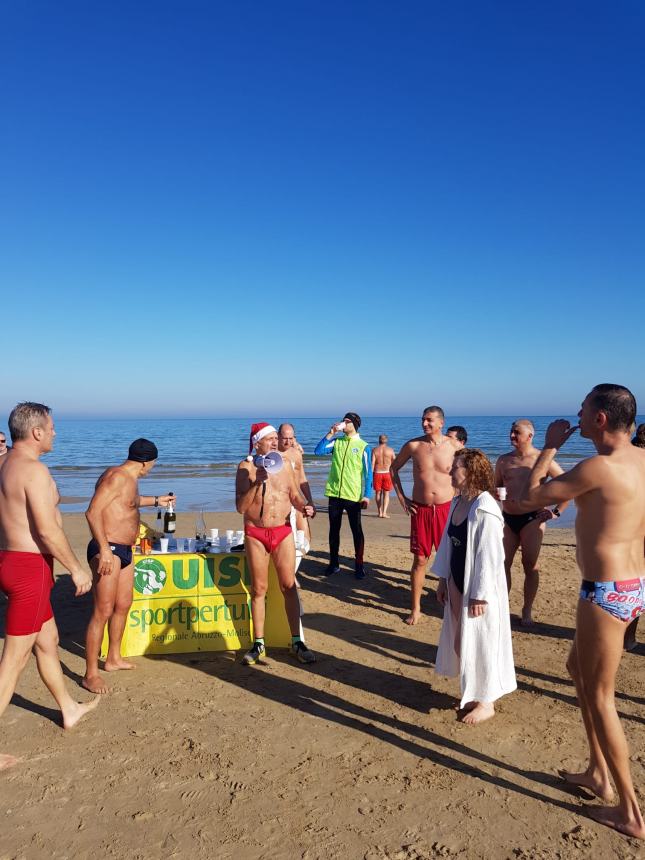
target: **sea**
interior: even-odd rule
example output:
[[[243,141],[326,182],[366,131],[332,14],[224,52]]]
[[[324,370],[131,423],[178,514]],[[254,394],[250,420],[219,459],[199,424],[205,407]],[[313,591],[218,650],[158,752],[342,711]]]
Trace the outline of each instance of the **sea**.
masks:
[[[131,440],[142,437],[153,440],[159,449],[159,459],[152,473],[139,483],[142,494],[158,495],[172,492],[178,497],[178,511],[235,511],[234,482],[237,465],[248,453],[250,421],[238,418],[218,419],[118,419],[85,420],[56,419],[56,435],[53,451],[43,457],[56,481],[62,498],[61,510],[71,512],[85,511],[97,480],[106,467],[124,461]],[[315,501],[325,504],[324,489],[330,458],[313,456],[314,447],[340,416],[288,419],[295,426],[296,436],[305,451],[305,467]],[[468,431],[468,446],[482,449],[494,463],[499,456],[510,449],[509,433],[513,418],[508,416],[467,416],[449,415],[445,426],[463,425]],[[364,417],[360,436],[372,445],[377,445],[379,434],[387,434],[389,446],[398,451],[407,440],[421,434],[420,417],[376,417]],[[558,462],[566,470],[594,452],[590,442],[574,434],[559,453]],[[577,424],[576,416],[522,416],[532,419],[536,429],[535,444],[541,448],[546,428],[554,417],[564,417]],[[575,516],[575,506],[571,504],[556,524],[570,527]],[[411,468],[405,467],[401,473],[404,490],[411,490]],[[265,420],[277,426],[284,419],[266,416]]]

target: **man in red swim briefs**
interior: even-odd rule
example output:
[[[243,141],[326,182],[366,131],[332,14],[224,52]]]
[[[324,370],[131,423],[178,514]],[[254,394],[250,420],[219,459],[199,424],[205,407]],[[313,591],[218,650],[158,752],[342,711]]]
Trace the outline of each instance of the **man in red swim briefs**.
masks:
[[[439,406],[430,406],[424,410],[421,422],[424,434],[407,442],[396,457],[390,469],[395,491],[405,512],[411,516],[410,548],[414,558],[411,574],[411,613],[406,619],[406,624],[415,625],[421,616],[421,596],[427,563],[433,549],[438,547],[444,530],[454,492],[450,476],[450,472],[455,451],[459,446],[458,441],[442,434],[444,423],[444,412]],[[411,459],[413,468],[413,481],[412,498],[405,497],[398,471]]]
[[[254,643],[243,659],[244,665],[251,665],[261,661],[266,652],[264,640],[265,600],[268,584],[269,561],[273,561],[284,598],[285,608],[292,636],[291,651],[301,663],[315,663],[315,656],[302,639],[300,632],[300,608],[295,577],[295,546],[290,521],[291,506],[309,518],[315,515],[315,507],[305,501],[300,492],[292,468],[284,468],[270,476],[264,467],[256,464],[252,456],[239,463],[236,478],[236,508],[244,516],[245,547],[251,578],[251,609],[254,632]],[[263,456],[278,449],[278,433],[273,426],[263,422],[252,425],[249,450]]]
[[[382,433],[379,437],[379,444],[372,451],[372,479],[378,514],[378,518],[389,518],[388,511],[390,492],[394,489],[390,473],[390,467],[395,458],[395,451],[387,445],[388,437]]]
[[[58,654],[58,633],[50,602],[50,593],[53,586],[53,558],[57,559],[70,574],[78,596],[90,591],[92,579],[75,556],[62,529],[58,490],[46,466],[39,462],[40,456],[52,450],[55,433],[50,408],[41,404],[28,402],[17,405],[8,419],[13,446],[0,468],[0,587],[8,596],[5,643],[0,664],[0,715],[8,704],[33,648],[40,675],[61,709],[64,729],[70,729],[90,710],[98,704],[98,698],[82,705],[73,700],[66,689]],[[0,770],[16,764],[18,759],[8,755],[0,755]]]

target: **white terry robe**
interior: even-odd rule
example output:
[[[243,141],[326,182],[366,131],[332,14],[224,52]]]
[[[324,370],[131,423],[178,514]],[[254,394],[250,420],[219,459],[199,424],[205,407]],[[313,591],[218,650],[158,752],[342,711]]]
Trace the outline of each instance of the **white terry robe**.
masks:
[[[462,697],[460,707],[471,701],[492,702],[517,688],[513,659],[508,594],[504,564],[503,535],[503,520],[498,504],[488,492],[483,492],[473,502],[468,515],[467,542],[461,626],[461,645],[459,657],[454,647],[455,626],[450,605],[450,593],[448,589],[436,661],[435,672],[449,677],[459,674]],[[449,579],[452,543],[448,535],[449,518],[431,570],[440,578]],[[474,618],[468,616],[468,603],[470,599],[487,601],[485,614]],[[458,500],[457,496],[450,507],[450,518]]]

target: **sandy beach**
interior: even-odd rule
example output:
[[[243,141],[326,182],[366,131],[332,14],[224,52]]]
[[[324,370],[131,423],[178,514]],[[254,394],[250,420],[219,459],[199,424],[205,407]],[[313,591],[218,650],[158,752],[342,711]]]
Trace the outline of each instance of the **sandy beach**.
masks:
[[[22,764],[0,775],[1,815],[0,858],[116,857],[121,858],[350,858],[411,860],[436,857],[501,858],[645,858],[645,846],[594,823],[583,812],[590,799],[569,789],[557,778],[557,767],[579,768],[584,762],[585,737],[565,663],[573,632],[578,579],[573,532],[567,529],[548,530],[541,558],[542,581],[534,612],[540,623],[530,632],[514,626],[513,640],[519,691],[500,700],[496,718],[475,728],[456,723],[457,682],[436,677],[432,670],[441,621],[433,593],[424,597],[424,619],[413,629],[403,623],[409,600],[408,521],[394,500],[391,520],[379,520],[373,512],[365,518],[367,579],[357,583],[347,567],[330,581],[321,575],[327,560],[327,517],[322,512],[314,522],[313,546],[299,573],[309,644],[320,658],[312,668],[299,665],[284,652],[270,650],[268,666],[244,668],[233,653],[135,659],[136,671],[107,675],[113,689],[91,716],[65,735],[32,658],[1,724],[0,751],[22,756]],[[624,656],[617,680],[617,702],[632,754],[632,769],[641,804],[645,808],[645,645]],[[90,697],[78,684],[84,671],[83,638],[92,598],[73,599],[69,576],[61,574],[54,589],[54,606],[61,637],[61,660],[80,701]],[[83,515],[67,514],[64,525],[77,554],[83,557],[88,534]],[[207,514],[207,526],[240,527],[238,514]],[[522,577],[517,562],[511,609],[518,613]],[[194,516],[178,515],[178,534],[190,534]],[[349,527],[344,522],[340,554],[350,553]]]

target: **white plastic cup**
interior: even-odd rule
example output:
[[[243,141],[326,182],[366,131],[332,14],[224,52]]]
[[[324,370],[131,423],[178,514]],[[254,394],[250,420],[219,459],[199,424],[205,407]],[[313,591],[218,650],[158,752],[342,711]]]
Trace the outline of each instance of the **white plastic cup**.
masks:
[[[210,529],[210,534],[211,542],[215,542],[219,537],[219,532],[218,528],[214,528]]]
[[[160,550],[163,554],[168,552],[169,540],[168,538],[160,538],[159,540],[160,546]]]
[[[185,542],[184,538],[177,538],[175,539],[176,543],[176,552],[178,553],[182,553],[184,552],[184,548]]]
[[[305,540],[305,534],[304,530],[297,530],[296,533],[295,540],[296,544],[296,548],[300,549],[304,546]]]
[[[237,530],[235,533],[235,543],[238,544],[243,542],[244,538],[244,531],[242,530]]]
[[[498,487],[497,490],[497,495],[499,500],[501,501],[505,501],[507,497],[507,489],[504,487]]]
[[[194,538],[187,538],[186,541],[187,548],[187,552],[192,553],[196,552],[196,539]]]
[[[336,428],[336,432],[343,432],[347,426],[347,422],[345,421],[341,421],[337,423]]]
[[[226,540],[229,544],[233,542],[234,536],[234,530],[230,529],[226,529]]]

